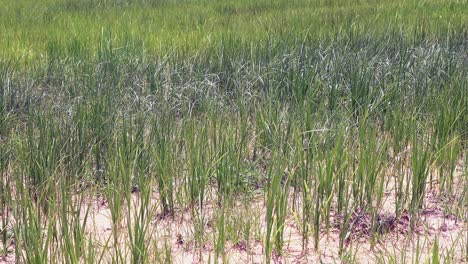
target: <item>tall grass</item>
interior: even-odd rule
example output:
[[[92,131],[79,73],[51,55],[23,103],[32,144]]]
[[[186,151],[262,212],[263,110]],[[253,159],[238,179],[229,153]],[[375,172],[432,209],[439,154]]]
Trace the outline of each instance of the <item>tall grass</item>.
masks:
[[[345,1],[313,1],[317,6],[307,1],[233,2],[143,1],[49,1],[43,5],[27,1],[21,4],[7,3],[0,13],[0,25],[14,25],[13,29],[5,27],[6,40],[0,41],[0,46],[8,48],[0,59],[0,209],[2,252],[14,241],[16,261],[31,263],[58,262],[72,263],[172,261],[171,238],[157,235],[158,221],[180,221],[180,225],[188,223],[188,235],[174,234],[178,244],[197,253],[197,260],[202,261],[207,248],[212,242],[215,262],[226,262],[229,244],[249,252],[251,244],[262,243],[265,262],[286,254],[289,225],[294,218],[305,251],[312,240],[314,249],[320,250],[322,237],[338,231],[340,255],[352,258],[348,250],[357,232],[370,236],[374,246],[389,228],[381,225],[384,211],[397,219],[409,212],[412,228],[416,228],[430,192],[452,197],[460,206],[453,212],[465,221],[465,192],[456,187],[466,184],[466,121],[467,89],[464,18],[458,4],[407,1],[393,4],[367,3],[352,5]],[[110,235],[102,241],[90,234],[94,202],[99,196],[110,213]],[[62,27],[67,20],[77,21],[75,38],[70,42]],[[27,8],[36,7],[41,13],[33,34],[27,27],[36,23]],[[143,33],[135,24],[152,25],[156,19],[163,24]],[[390,209],[383,207],[388,192],[396,198]],[[253,17],[272,28],[251,27]],[[440,252],[437,244],[432,248],[433,261],[439,261]],[[419,12],[426,18],[416,23],[409,15]],[[188,14],[177,20],[173,13],[185,9]],[[438,25],[433,13],[449,19]],[[58,27],[53,30],[43,23],[48,19]],[[17,18],[1,16],[5,12],[14,12]],[[114,20],[117,26],[106,27],[105,23]],[[389,19],[393,11],[398,11],[395,21]],[[456,172],[464,162],[461,178]],[[368,15],[353,19],[361,11]],[[346,21],[354,22],[350,28],[344,26]],[[116,23],[129,19],[129,25]]]

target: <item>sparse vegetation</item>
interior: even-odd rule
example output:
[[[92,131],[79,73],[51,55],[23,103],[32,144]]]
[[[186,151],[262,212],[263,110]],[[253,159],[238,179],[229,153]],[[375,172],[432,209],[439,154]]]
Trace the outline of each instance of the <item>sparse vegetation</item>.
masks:
[[[457,263],[467,261],[467,171],[468,107],[467,1],[421,1],[285,1],[85,0],[0,1],[0,175],[0,262],[39,263],[175,263],[186,261],[247,263],[272,261],[410,263]]]

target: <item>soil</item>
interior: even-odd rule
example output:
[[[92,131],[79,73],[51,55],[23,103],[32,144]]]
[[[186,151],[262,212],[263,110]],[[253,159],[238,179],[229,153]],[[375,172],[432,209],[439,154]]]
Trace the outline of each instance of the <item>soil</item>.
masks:
[[[467,225],[466,216],[462,219],[453,213],[450,206],[457,197],[446,197],[433,192],[427,192],[419,219],[414,219],[415,224],[412,230],[409,213],[404,213],[397,217],[393,214],[395,197],[390,183],[384,195],[384,203],[378,214],[377,232],[371,232],[371,216],[357,210],[350,216],[351,228],[346,235],[344,251],[340,255],[339,248],[340,235],[339,216],[331,212],[331,223],[328,231],[324,226],[320,233],[319,245],[317,249],[311,234],[309,243],[303,244],[299,218],[290,213],[285,224],[283,253],[273,252],[273,263],[371,263],[406,262],[417,263],[429,260],[432,256],[432,248],[437,240],[441,257],[448,259],[453,263],[467,263]],[[171,252],[151,257],[151,262],[194,263],[214,262],[216,257],[213,242],[213,210],[210,204],[204,205],[204,232],[207,234],[201,242],[193,239],[195,232],[190,210],[179,211],[173,216],[161,215],[159,211],[157,192],[154,192],[150,208],[152,217],[147,233],[148,249],[152,252]],[[220,262],[239,263],[265,263],[265,251],[263,243],[265,227],[265,205],[261,196],[246,205],[239,204],[238,213],[241,217],[255,217],[253,230],[257,230],[258,234],[252,234],[248,241],[226,241],[224,258],[219,258]],[[87,209],[89,214],[86,224],[86,235],[92,239],[98,256],[104,248],[113,246],[113,228],[117,229],[118,241],[127,241],[128,233],[127,219],[133,222],[133,217],[126,218],[129,212],[123,212],[123,219],[115,228],[112,224],[110,208],[101,196],[88,199],[82,207],[82,222]],[[13,241],[6,252],[0,252],[0,263],[15,263]],[[135,191],[132,196],[131,216],[139,206],[139,193]],[[119,243],[121,251],[130,252],[125,243]],[[103,259],[104,263],[110,262],[110,257],[106,253]],[[462,176],[462,172],[459,167],[457,175]],[[460,188],[464,188],[463,184],[454,184]],[[109,254],[113,250],[106,249]],[[0,214],[0,218],[7,217]]]

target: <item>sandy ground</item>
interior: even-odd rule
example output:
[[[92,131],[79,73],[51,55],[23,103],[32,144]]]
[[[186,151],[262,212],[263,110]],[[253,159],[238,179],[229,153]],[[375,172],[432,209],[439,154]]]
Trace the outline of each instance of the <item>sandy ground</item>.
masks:
[[[302,241],[299,218],[290,211],[285,225],[283,254],[273,253],[273,263],[390,263],[420,263],[431,259],[434,242],[438,241],[441,257],[449,260],[453,263],[467,263],[467,237],[468,231],[466,217],[462,220],[450,212],[447,207],[453,200],[446,197],[441,197],[431,191],[426,194],[424,208],[413,232],[409,227],[410,220],[408,214],[402,214],[398,219],[392,216],[392,212],[395,199],[391,183],[384,194],[384,204],[379,212],[380,220],[386,229],[383,233],[374,239],[369,235],[370,216],[356,212],[351,216],[353,228],[347,235],[346,246],[342,255],[339,254],[339,227],[333,224],[337,219],[331,211],[331,225],[328,231],[322,227],[318,249],[317,250],[311,234],[309,243],[304,245]],[[189,210],[179,211],[173,216],[163,218],[158,211],[159,207],[157,194],[155,191],[150,208],[150,218],[146,239],[149,252],[161,252],[150,257],[151,263],[163,262],[180,263],[200,263],[215,262],[214,225],[213,207],[209,204],[205,205],[203,214],[204,224],[203,229],[205,233],[201,242],[194,241],[195,224]],[[262,196],[254,199],[247,205],[240,204],[232,209],[239,219],[251,219],[253,233],[249,235],[249,239],[236,242],[226,240],[225,256],[218,259],[222,263],[265,263],[264,237],[265,231],[265,206]],[[109,206],[102,197],[87,198],[82,207],[82,223],[86,211],[89,210],[89,215],[85,225],[87,238],[91,239],[98,255],[104,252],[102,262],[107,263],[111,262],[114,244],[113,228]],[[130,259],[128,244],[128,222],[133,223],[135,219],[134,215],[140,204],[140,194],[136,193],[131,196],[130,217],[124,209],[123,219],[117,227],[117,246]],[[15,263],[14,243],[5,252],[0,252],[0,263]],[[464,188],[460,181],[456,186]],[[457,175],[461,175],[459,167]]]
[[[336,263],[345,262],[373,263],[381,261],[387,262],[396,257],[397,264],[406,261],[413,262],[416,254],[414,249],[418,243],[423,248],[418,262],[427,260],[431,256],[432,246],[437,237],[442,256],[446,256],[450,250],[450,256],[455,263],[461,263],[466,262],[467,224],[453,215],[446,215],[436,202],[424,212],[414,232],[410,232],[408,228],[409,219],[403,216],[398,219],[394,230],[379,237],[373,246],[370,237],[363,232],[359,234],[352,234],[345,253],[345,257],[340,258],[338,251],[339,245],[339,229],[333,226],[328,233],[321,232],[318,251],[315,249],[313,240],[304,246],[302,242],[302,237],[299,231],[297,219],[291,217],[286,221],[284,237],[285,241],[283,256],[273,256],[274,263]],[[187,212],[176,217],[162,219],[155,217],[149,226],[148,239],[153,250],[157,248],[162,252],[165,245],[170,250],[171,262],[176,263],[201,263],[214,262],[215,256],[212,240],[208,238],[203,243],[202,250],[195,248],[193,238],[194,226]],[[106,248],[106,243],[113,240],[111,214],[109,208],[96,202],[90,205],[93,211],[86,225],[87,235],[92,238],[98,252]],[[262,240],[253,238],[249,241],[242,241],[236,244],[227,241],[224,262],[235,263],[265,263],[264,250]],[[262,235],[265,228],[264,221],[264,206],[262,201],[252,204],[251,210],[260,218],[259,225]],[[119,241],[127,241],[127,225],[123,222],[119,228]],[[5,256],[0,258],[0,263],[14,263],[15,259],[12,246],[9,253]],[[109,250],[103,259],[105,263],[110,262]],[[204,229],[209,235],[212,231],[208,224]]]
[[[373,245],[370,237],[365,234],[365,226],[355,233],[351,234],[344,257],[340,258],[338,250],[339,246],[339,231],[338,227],[332,227],[328,233],[321,232],[318,251],[315,249],[313,240],[304,246],[297,220],[293,217],[288,218],[284,233],[285,244],[282,256],[273,256],[274,263],[327,263],[352,262],[364,263],[387,262],[396,256],[398,264],[404,261],[417,262],[425,261],[431,257],[433,244],[437,237],[442,256],[447,256],[447,251],[453,250],[449,255],[455,263],[466,262],[467,224],[453,215],[446,215],[431,193],[427,195],[428,204],[414,232],[409,232],[409,218],[405,215],[396,220],[394,229],[378,238]],[[161,219],[156,218],[152,221],[150,229],[150,240],[158,242],[160,249],[164,246],[162,241],[166,240],[170,249],[173,263],[201,263],[214,262],[215,256],[213,242],[209,239],[203,243],[202,250],[194,248],[193,233],[193,223],[188,213],[171,218]],[[263,242],[259,240],[253,239],[234,244],[227,240],[225,262],[234,263],[265,263]],[[94,210],[88,229],[95,240],[104,244],[112,235],[110,211],[106,206],[96,206]],[[251,204],[251,214],[260,218],[258,222],[262,235],[265,228],[264,218],[265,208],[263,202],[259,201]],[[415,249],[418,243],[421,248],[420,256],[416,260]],[[125,239],[125,226],[122,226],[121,239]],[[208,224],[204,229],[208,233],[213,232]],[[361,225],[366,225],[366,218],[363,219]]]

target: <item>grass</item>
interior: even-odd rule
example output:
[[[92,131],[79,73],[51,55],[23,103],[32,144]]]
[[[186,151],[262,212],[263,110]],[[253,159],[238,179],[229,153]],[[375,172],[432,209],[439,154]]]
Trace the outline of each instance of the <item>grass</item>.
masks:
[[[463,37],[463,29],[467,27],[466,1],[446,1],[442,0],[418,1],[396,1],[389,3],[378,1],[344,1],[298,0],[294,1],[276,0],[249,1],[239,0],[220,3],[213,1],[186,1],[172,0],[168,1],[128,0],[117,1],[97,0],[76,1],[72,0],[23,1],[19,3],[3,0],[0,21],[2,38],[0,45],[5,57],[11,57],[29,61],[48,60],[47,50],[57,46],[56,53],[69,57],[80,58],[94,56],[100,44],[99,38],[105,32],[112,32],[115,48],[123,49],[127,46],[142,46],[150,53],[164,54],[174,47],[192,54],[213,46],[219,46],[223,39],[240,38],[248,42],[261,41],[269,38],[286,40],[293,38],[332,36],[339,32],[350,32],[356,36],[364,32],[378,36],[386,32],[402,32],[410,38],[432,38]]]
[[[466,1],[398,1],[390,3],[368,1],[227,1],[165,1],[43,0],[14,2],[0,0],[0,46],[3,52],[0,58],[0,222],[1,258],[30,263],[58,262],[73,263],[125,263],[178,262],[178,251],[191,252],[193,260],[204,262],[237,262],[229,256],[234,251],[252,261],[269,262],[288,258],[292,251],[316,254],[328,249],[325,237],[337,238],[335,261],[360,262],[359,239],[365,239],[378,262],[408,262],[453,263],[466,260],[465,237],[445,244],[442,236],[433,238],[429,218],[454,219],[456,230],[466,230],[466,180],[467,108]],[[404,228],[399,249],[378,248]],[[107,213],[106,230],[92,228],[102,210]],[[427,235],[420,244],[415,242],[413,234]],[[299,246],[292,246],[291,234],[299,236]],[[261,257],[254,255],[260,244]]]

